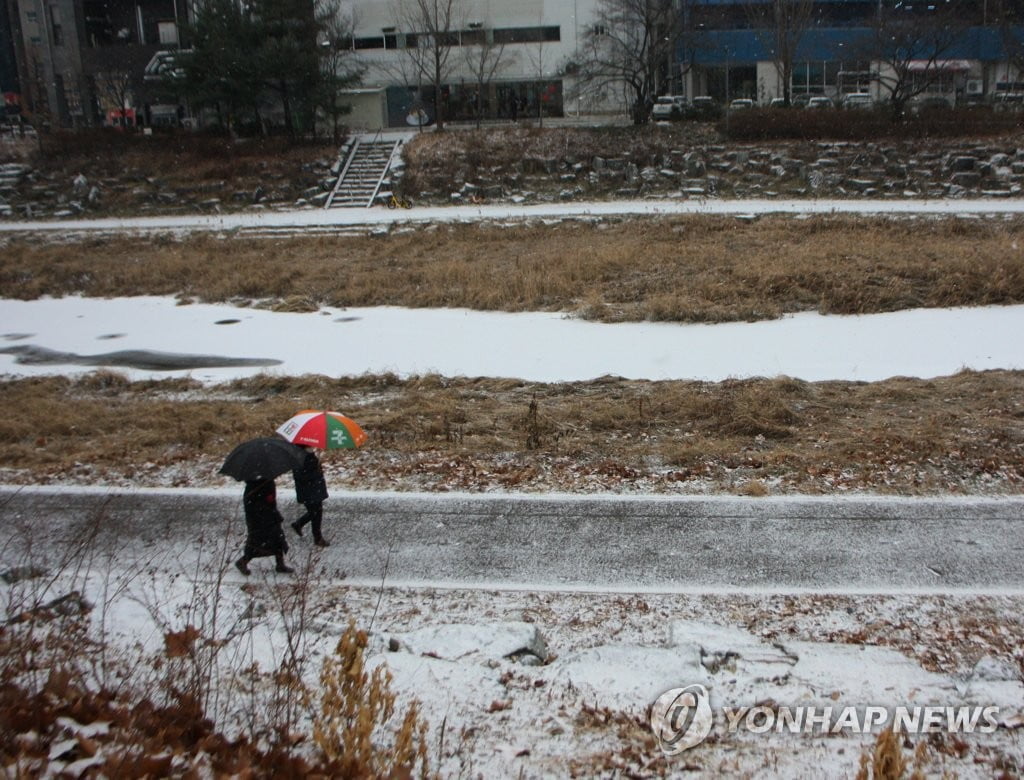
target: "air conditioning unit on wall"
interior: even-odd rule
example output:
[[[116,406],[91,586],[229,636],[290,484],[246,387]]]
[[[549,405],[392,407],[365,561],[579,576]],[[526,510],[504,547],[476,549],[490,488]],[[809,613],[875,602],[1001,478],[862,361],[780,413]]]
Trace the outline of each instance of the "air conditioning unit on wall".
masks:
[[[980,79],[967,79],[965,90],[967,95],[979,95],[983,94],[983,81]]]

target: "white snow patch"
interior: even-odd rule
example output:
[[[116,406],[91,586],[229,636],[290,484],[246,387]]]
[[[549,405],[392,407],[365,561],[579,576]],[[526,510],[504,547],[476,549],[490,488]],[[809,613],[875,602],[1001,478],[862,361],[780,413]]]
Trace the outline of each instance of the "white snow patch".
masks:
[[[189,376],[209,383],[263,373],[286,375],[321,374],[333,377],[392,372],[402,376],[438,373],[447,376],[509,377],[542,382],[583,381],[605,375],[654,380],[673,379],[723,380],[728,378],[783,375],[808,380],[878,380],[894,376],[936,377],[966,369],[1024,369],[1024,340],[1006,337],[1024,330],[1024,306],[913,310],[873,315],[843,316],[803,313],[757,323],[692,324],[583,322],[557,313],[498,313],[451,309],[357,308],[301,314],[203,304],[179,306],[173,298],[155,297],[104,299],[72,297],[29,301],[0,300],[7,350],[28,346],[92,356],[129,350],[280,360],[274,367],[230,367],[159,371],[117,368],[132,377]],[[71,374],[93,371],[96,366],[20,363],[16,354],[0,354],[0,372],[14,375]]]

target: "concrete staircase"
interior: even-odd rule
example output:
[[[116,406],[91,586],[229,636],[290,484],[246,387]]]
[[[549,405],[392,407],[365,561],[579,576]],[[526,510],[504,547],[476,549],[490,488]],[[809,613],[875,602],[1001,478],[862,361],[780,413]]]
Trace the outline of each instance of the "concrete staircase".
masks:
[[[402,140],[366,140],[356,139],[351,146],[333,189],[325,202],[324,208],[365,208],[373,205],[389,169],[392,160],[401,145]]]

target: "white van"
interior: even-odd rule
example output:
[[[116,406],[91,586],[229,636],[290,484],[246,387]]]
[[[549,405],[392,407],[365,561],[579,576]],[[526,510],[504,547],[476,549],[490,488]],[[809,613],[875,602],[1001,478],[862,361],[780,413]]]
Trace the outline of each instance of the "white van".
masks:
[[[844,96],[841,104],[844,109],[870,109],[874,107],[875,103],[873,96],[868,93],[851,93]]]

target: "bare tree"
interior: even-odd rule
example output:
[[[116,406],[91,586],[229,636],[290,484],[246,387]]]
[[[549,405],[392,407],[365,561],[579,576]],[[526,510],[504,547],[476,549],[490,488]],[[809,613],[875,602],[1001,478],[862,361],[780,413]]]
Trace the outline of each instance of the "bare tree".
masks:
[[[592,21],[583,34],[577,73],[577,88],[584,92],[623,89],[631,108],[631,116],[635,124],[643,124],[648,121],[653,100],[662,84],[670,82],[667,68],[675,59],[681,45],[685,45],[687,34],[686,21],[687,15],[674,0],[599,0]]]
[[[867,41],[862,46],[867,59],[876,61],[878,69],[876,77],[882,89],[886,91],[893,117],[898,118],[904,114],[907,104],[914,98],[932,89],[947,73],[944,60],[948,57],[954,45],[965,31],[967,24],[954,8],[944,5],[907,7],[893,0],[887,0],[879,8]]]
[[[792,97],[792,77],[798,48],[803,37],[812,24],[813,14],[813,0],[771,0],[766,3],[749,3],[746,7],[749,20],[765,48],[771,56],[783,88],[784,105],[790,106]]]
[[[406,33],[406,51],[411,65],[415,68],[418,83],[432,86],[434,95],[434,109],[436,128],[442,131],[445,121],[445,109],[442,88],[448,82],[454,63],[451,56],[452,48],[459,45],[459,34],[462,18],[459,0],[399,0],[396,16]]]
[[[471,74],[475,84],[476,94],[474,104],[474,112],[478,128],[484,113],[484,97],[496,75],[513,62],[516,56],[507,54],[504,43],[495,43],[492,30],[481,27],[471,31],[470,37],[463,39],[462,55],[467,71]]]
[[[127,110],[132,107],[133,89],[132,74],[126,70],[108,69],[96,73],[94,79],[97,95],[101,106],[105,108],[111,108],[119,113],[123,123],[127,126],[126,117]]]
[[[536,78],[535,84],[536,116],[539,127],[543,127],[543,113],[545,98],[544,84],[545,80],[545,58],[546,50],[545,43],[542,38],[532,45],[528,56],[533,74]]]
[[[364,55],[361,59],[369,62],[371,70],[377,75],[383,75],[386,81],[403,86],[415,93],[415,98],[407,108],[413,124],[422,130],[422,125],[426,120],[426,114],[423,110],[424,76],[430,69],[426,61],[427,49],[414,46],[406,46],[402,52],[401,56],[376,58],[367,61]]]
[[[356,61],[349,45],[355,26],[355,15],[341,12],[337,0],[321,0],[317,4],[317,15],[322,19],[319,61],[321,74],[317,99],[317,105],[331,122],[332,142],[340,142],[340,118],[351,110],[351,106],[341,100],[341,90],[360,83],[366,69]]]

